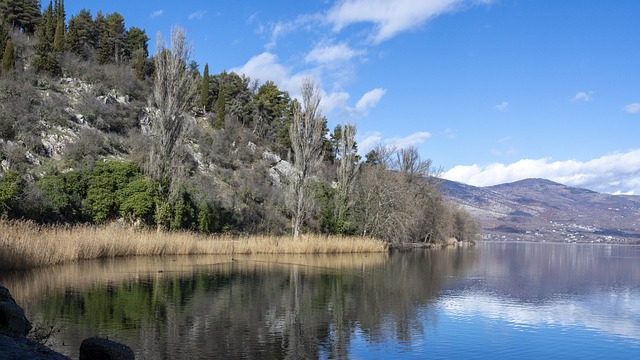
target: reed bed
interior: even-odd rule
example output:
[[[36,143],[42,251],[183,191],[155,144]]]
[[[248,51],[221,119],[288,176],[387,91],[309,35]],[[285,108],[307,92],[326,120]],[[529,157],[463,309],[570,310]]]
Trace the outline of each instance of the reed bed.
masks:
[[[133,256],[184,255],[287,254],[369,253],[386,251],[388,246],[382,241],[370,238],[306,235],[299,239],[288,237],[260,236],[241,237],[225,236],[206,236],[185,232],[161,232],[137,229],[116,224],[111,224],[100,226],[45,226],[23,221],[0,221],[0,270],[21,269],[52,265],[76,260]]]

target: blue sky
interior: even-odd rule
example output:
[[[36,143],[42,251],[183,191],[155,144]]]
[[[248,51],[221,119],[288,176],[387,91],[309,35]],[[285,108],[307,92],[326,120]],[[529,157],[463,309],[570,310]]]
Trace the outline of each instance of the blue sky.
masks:
[[[310,77],[323,88],[323,109],[331,127],[349,120],[357,125],[360,153],[365,153],[378,143],[400,146],[414,145],[442,171],[445,178],[481,186],[539,177],[603,192],[640,195],[640,20],[640,1],[632,0],[398,0],[212,1],[91,1],[65,0],[68,17],[83,8],[107,13],[118,11],[125,17],[126,25],[144,28],[154,44],[157,31],[169,38],[171,26],[177,24],[185,28],[194,47],[194,58],[202,67],[208,62],[211,73],[234,71],[263,82],[271,80],[296,97],[303,78]]]

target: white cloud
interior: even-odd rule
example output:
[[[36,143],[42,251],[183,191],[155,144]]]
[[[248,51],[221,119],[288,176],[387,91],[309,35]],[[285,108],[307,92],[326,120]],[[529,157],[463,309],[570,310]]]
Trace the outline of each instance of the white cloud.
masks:
[[[358,134],[356,140],[358,144],[358,150],[359,154],[363,156],[367,154],[369,151],[373,150],[376,146],[382,142],[382,137],[380,132],[371,132],[373,133],[368,133],[361,137]]]
[[[366,93],[360,98],[355,107],[355,111],[360,114],[365,114],[372,108],[376,106],[378,102],[379,102],[386,92],[386,89],[376,88]]]
[[[161,10],[157,10],[151,13],[150,16],[151,17],[153,18],[161,16],[163,14],[164,10],[160,9]]]
[[[590,101],[593,94],[593,91],[589,91],[588,93],[583,91],[580,91],[571,99],[576,102],[580,101],[584,102],[588,102]]]
[[[324,43],[320,43],[312,51],[307,54],[305,61],[309,63],[312,62],[323,64],[347,61],[363,52],[355,50],[344,43],[340,43],[335,45],[331,45]]]
[[[205,10],[198,10],[198,11],[191,13],[188,17],[189,20],[193,20],[195,19],[199,20],[203,18],[207,11]]]
[[[399,148],[406,148],[410,146],[416,146],[428,141],[426,140],[432,136],[429,132],[417,132],[404,137],[383,138],[380,132],[372,132],[364,134],[363,136],[357,136],[358,149],[359,155],[364,155],[375,148],[377,145],[382,144],[392,146]]]
[[[412,146],[416,146],[425,142],[432,135],[428,132],[417,132],[405,137],[396,137],[385,139],[384,142],[386,144],[395,146],[399,148],[406,148]]]
[[[343,92],[334,92],[329,94],[324,94],[322,100],[321,105],[324,112],[330,112],[334,109],[343,109],[347,107],[347,103],[350,97],[350,94]]]
[[[494,107],[497,110],[502,112],[506,112],[509,108],[509,103],[506,101],[504,101]]]
[[[305,78],[311,78],[318,86],[322,85],[318,75],[312,71],[292,73],[291,69],[281,64],[276,55],[269,52],[265,52],[251,58],[249,61],[240,67],[230,69],[234,72],[246,75],[254,80],[259,80],[260,82],[273,81],[281,90],[286,91],[294,98],[301,99],[301,86]],[[339,91],[328,93],[321,89],[322,100],[321,106],[323,113],[328,113],[336,109],[346,109],[350,95],[345,92]]]
[[[635,149],[627,152],[617,152],[584,162],[574,160],[558,161],[552,161],[548,158],[538,159],[525,159],[509,164],[495,163],[484,166],[480,166],[476,164],[468,166],[456,166],[445,173],[444,178],[477,186],[488,186],[521,180],[527,178],[544,178],[571,186],[581,187],[601,192],[633,194],[640,195],[640,149]]]
[[[631,103],[624,106],[623,110],[628,113],[635,114],[640,113],[640,103]]]
[[[391,38],[404,31],[414,29],[422,25],[428,20],[441,14],[453,11],[460,5],[464,3],[483,3],[483,1],[449,0],[397,0],[393,1],[383,0],[345,0],[339,2],[326,13],[326,19],[333,27],[334,31],[338,31],[354,23],[374,23],[375,30],[370,39],[375,43],[380,43]]]
[[[267,52],[255,56],[242,66],[231,70],[239,74],[245,74],[254,80],[258,80],[264,82],[271,80],[282,90],[289,92],[291,96],[296,97],[300,93],[300,89],[303,79],[309,74],[292,74],[290,69],[279,63],[277,55]]]

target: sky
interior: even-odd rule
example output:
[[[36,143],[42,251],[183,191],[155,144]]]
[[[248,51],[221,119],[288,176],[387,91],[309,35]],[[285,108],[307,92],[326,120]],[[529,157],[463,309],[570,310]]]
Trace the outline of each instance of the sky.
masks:
[[[263,83],[270,80],[295,97],[299,95],[303,78],[310,78],[323,89],[322,107],[330,128],[349,121],[357,126],[359,153],[365,154],[379,144],[401,147],[416,146],[422,157],[430,159],[444,178],[478,186],[487,186],[530,178],[541,178],[606,193],[640,195],[640,1],[634,0],[286,0],[274,1],[252,0],[168,1],[93,1],[65,0],[67,17],[86,7],[94,16],[99,9],[105,13],[120,12],[128,26],[143,27],[150,38],[150,52],[154,51],[157,32],[169,39],[172,25],[185,27],[201,72],[207,62],[211,74],[230,70]]]

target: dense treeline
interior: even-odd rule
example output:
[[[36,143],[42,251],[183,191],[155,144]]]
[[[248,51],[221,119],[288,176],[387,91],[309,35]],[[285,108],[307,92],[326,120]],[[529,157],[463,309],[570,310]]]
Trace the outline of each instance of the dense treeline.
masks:
[[[127,26],[119,13],[93,15],[85,9],[67,19],[63,0],[57,0],[40,10],[39,1],[0,0],[0,47],[3,51],[0,85],[0,214],[6,218],[25,218],[48,223],[100,223],[119,220],[144,226],[210,232],[296,234],[306,232],[372,236],[390,241],[439,243],[452,239],[473,240],[478,229],[467,213],[446,203],[439,192],[437,178],[429,160],[421,159],[415,148],[399,149],[381,146],[362,159],[357,155],[356,126],[343,123],[331,131],[319,109],[320,91],[310,80],[302,85],[302,100],[293,99],[270,80],[262,83],[234,73],[209,74],[208,63],[200,74],[199,65],[191,60],[184,30],[174,28],[169,43],[159,42],[154,56],[150,58],[145,30]]]

